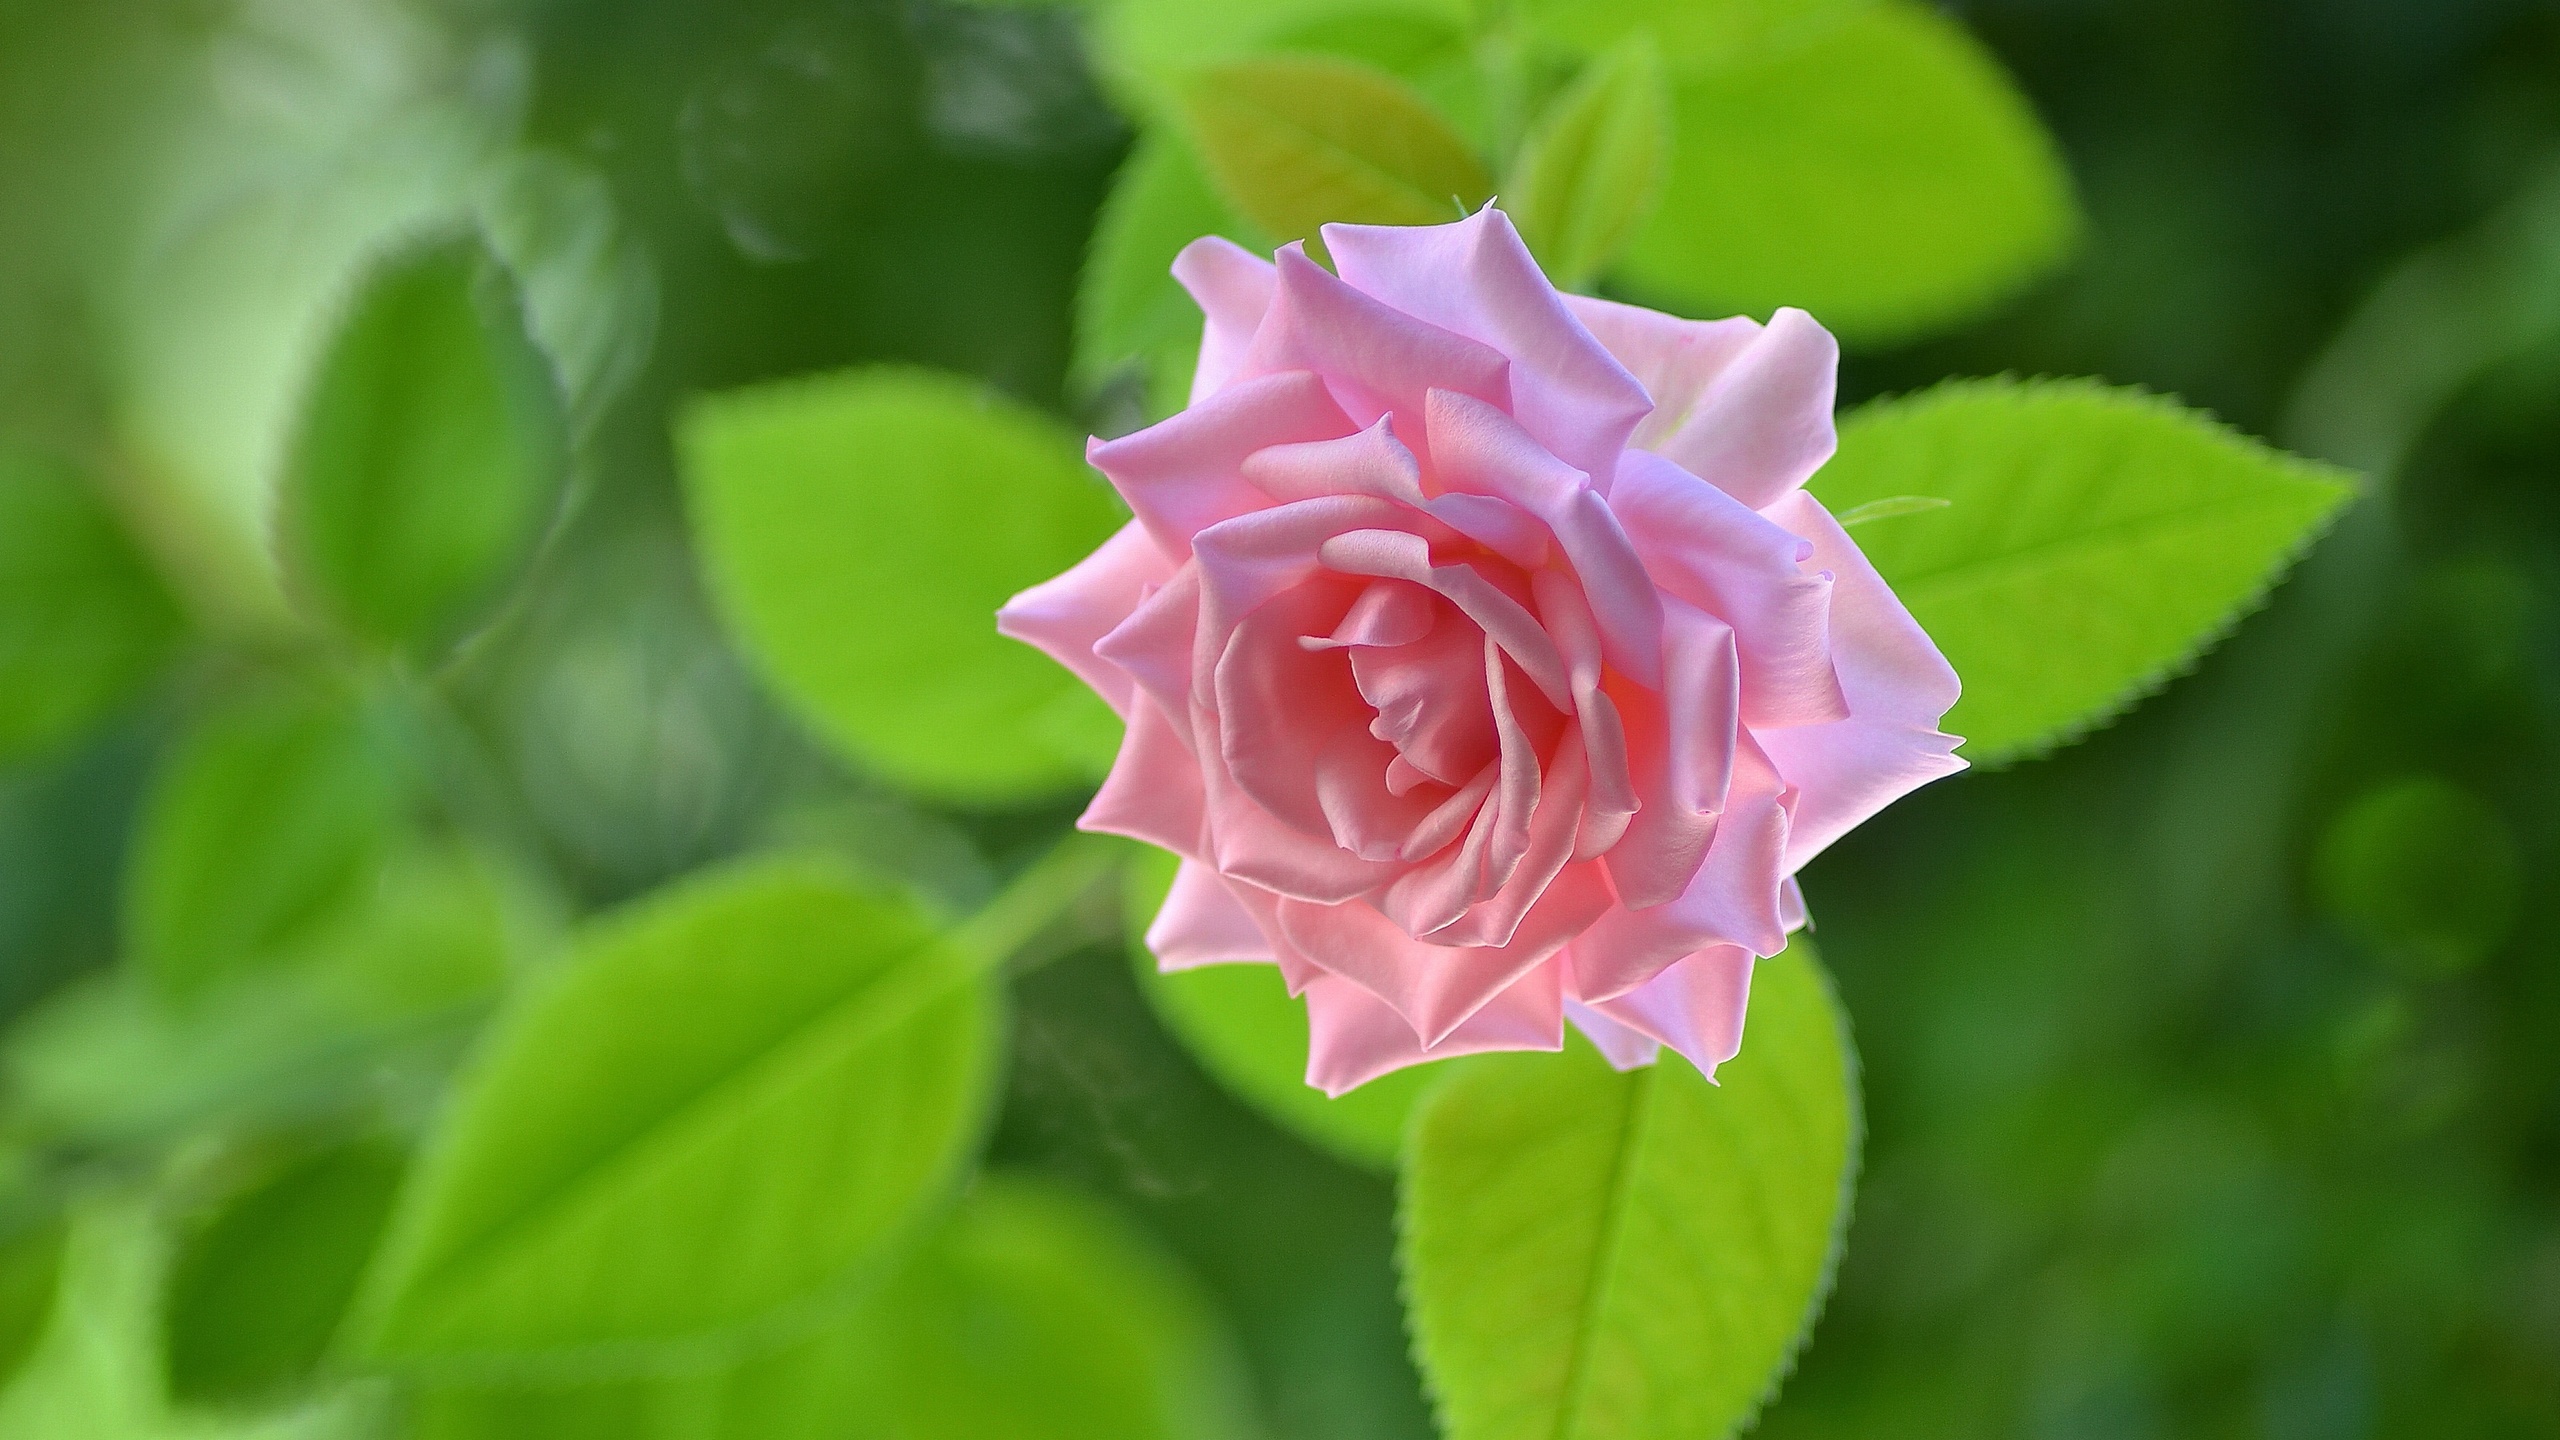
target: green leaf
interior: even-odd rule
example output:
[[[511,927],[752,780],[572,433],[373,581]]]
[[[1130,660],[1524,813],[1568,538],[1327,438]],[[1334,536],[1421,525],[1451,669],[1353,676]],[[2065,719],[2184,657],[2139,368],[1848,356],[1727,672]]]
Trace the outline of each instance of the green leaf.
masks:
[[[184,82],[143,109],[148,125],[130,200],[134,232],[98,259],[116,425],[140,526],[202,616],[223,629],[253,632],[293,628],[271,542],[295,425],[309,398],[315,366],[360,281],[387,252],[466,223],[490,162],[518,131],[527,67],[394,0],[353,0],[314,9],[301,0],[274,11],[224,12],[169,37],[185,48]],[[241,104],[244,84],[265,98]]]
[[[289,462],[282,519],[288,578],[313,610],[367,644],[432,653],[453,641],[529,558],[546,521],[557,509],[565,464],[561,404],[551,373],[531,345],[513,284],[475,239],[399,254],[372,275],[322,365]]]
[[[1573,292],[1586,289],[1617,257],[1656,200],[1669,147],[1669,102],[1658,55],[1651,41],[1641,33],[1593,64],[1548,110],[1524,144],[1505,189],[1505,207],[1556,285]]]
[[[467,853],[420,849],[395,852],[363,895],[285,950],[184,1005],[170,1006],[148,976],[116,972],[66,987],[12,1030],[0,1055],[19,1125],[38,1137],[84,1149],[169,1144],[202,1129],[237,1123],[285,1123],[348,1113],[393,1090],[442,1080],[459,1038],[482,1013],[514,963],[538,941],[536,919],[508,876]]]
[[[1112,0],[1097,19],[1095,39],[1106,75],[1138,109],[1171,109],[1170,97],[1201,68],[1273,49],[1315,49],[1376,63],[1389,57],[1375,40],[1381,35],[1415,36],[1427,29],[1445,36],[1463,35],[1472,23],[1473,0],[1226,0],[1210,5],[1195,0]],[[1410,55],[1415,48],[1409,43],[1391,47]]]
[[[0,1241],[0,1389],[4,1389],[20,1371],[41,1338],[59,1293],[68,1228],[65,1218],[55,1214],[24,1225]]]
[[[528,332],[552,369],[576,433],[585,434],[639,374],[649,358],[660,308],[655,265],[617,212],[608,186],[600,175],[562,156],[535,150],[515,150],[494,167],[479,199],[480,231],[520,287]]]
[[[1239,215],[1281,240],[1316,239],[1319,225],[1331,222],[1395,225],[1440,224],[1461,218],[1492,195],[1492,181],[1465,141],[1407,85],[1382,71],[1333,57],[1276,55],[1225,63],[1203,70],[1183,92],[1184,115],[1207,171]]]
[[[1211,966],[1163,974],[1134,932],[1130,949],[1140,985],[1161,1020],[1212,1077],[1274,1122],[1346,1162],[1382,1172],[1393,1167],[1410,1112],[1429,1086],[1472,1062],[1455,1059],[1393,1072],[1334,1099],[1306,1083],[1309,1031],[1305,1002],[1289,994],[1276,966],[1249,964]],[[1151,850],[1129,872],[1126,907],[1135,933],[1161,906],[1179,862],[1169,853]]]
[[[732,392],[697,403],[683,419],[681,448],[702,563],[733,634],[803,721],[857,762],[907,786],[970,801],[1003,801],[1064,789],[1108,770],[1119,727],[1100,699],[1037,651],[997,635],[992,615],[1016,591],[1065,571],[1111,534],[1122,518],[1115,499],[1081,462],[1064,428],[954,376],[874,368]]]
[[[167,757],[145,801],[125,881],[124,938],[128,956],[171,998],[184,1001],[281,954],[350,900],[373,873],[396,815],[398,795],[388,761],[352,699],[320,688],[294,688],[250,697],[211,714]]]
[[[1202,333],[1202,312],[1170,273],[1173,260],[1190,241],[1215,233],[1259,252],[1270,247],[1221,200],[1178,130],[1160,126],[1144,131],[1123,165],[1099,215],[1077,292],[1074,368],[1079,389],[1096,392],[1121,373],[1134,369],[1145,379],[1144,418],[1153,422],[1186,405]]]
[[[2388,961],[2421,980],[2459,974],[2498,951],[2514,932],[2525,891],[2526,866],[2517,837],[2501,812],[2482,797],[2439,777],[2417,776],[2386,782],[2359,795],[2324,830],[2315,857],[2316,895],[2337,925]]]
[[[1711,1084],[1676,1054],[1621,1075],[1577,1039],[1563,1056],[1492,1056],[1428,1098],[1417,1115],[1406,1155],[1400,1257],[1417,1348],[1451,1440],[1717,1440],[1747,1423],[1783,1377],[1827,1291],[1846,1220],[1859,1124],[1854,1070],[1840,1011],[1803,937],[1757,968],[1744,1047]]]
[[[1965,694],[1946,723],[1977,763],[1993,764],[2056,746],[2106,722],[2186,668],[2263,595],[2352,492],[2344,473],[2279,453],[2166,400],[2086,382],[1962,381],[1855,412],[1842,427],[1840,451],[1813,486],[1826,505],[1843,512],[1887,496],[1918,494],[1947,498],[1951,506],[1860,529],[1858,543],[1956,667]]]
[[[50,458],[0,443],[0,765],[67,741],[125,699],[166,658],[180,634],[180,619],[170,599],[83,476]]]
[[[1733,61],[1738,57],[1781,49],[1835,26],[1846,17],[1877,5],[1880,0],[1520,0],[1518,12],[1524,26],[1534,37],[1571,52],[1598,55],[1639,36],[1653,39],[1675,71],[1684,72]]]
[[[949,1182],[983,1125],[992,1089],[996,997],[971,958],[955,951],[909,903],[860,889],[823,861],[773,858],[688,882],[595,925],[551,982],[524,993],[495,1024],[413,1174],[352,1331],[372,1358],[405,1366],[448,1368],[694,1341],[826,1302],[908,1228]]]
[[[345,1392],[321,1396],[281,1413],[238,1418],[176,1412],[164,1393],[158,1344],[157,1303],[168,1251],[146,1204],[128,1197],[91,1197],[75,1209],[61,1261],[56,1297],[42,1334],[18,1376],[0,1394],[0,1440],[357,1440],[382,1434],[380,1407],[371,1396]]]
[[[1025,1176],[985,1178],[895,1272],[845,1314],[805,1337],[738,1361],[667,1377],[614,1383],[430,1388],[419,1397],[417,1440],[819,1440],[873,1434],[925,1437],[1038,1436],[1045,1440],[1239,1440],[1251,1434],[1237,1360],[1197,1287],[1141,1233],[1100,1205],[1060,1186]]]
[[[1858,9],[1795,43],[1748,50],[1730,63],[1682,76],[1674,91],[1672,157],[1663,196],[1626,256],[1622,274],[1630,285],[1699,312],[1764,314],[1780,305],[1801,306],[1853,345],[1898,340],[1963,320],[2057,263],[2075,241],[2079,221],[2069,182],[2049,138],[1997,64],[1958,24],[1921,5],[1896,2]]]
[[[310,1375],[332,1338],[379,1238],[407,1158],[404,1148],[385,1140],[367,1137],[288,1157],[230,1197],[178,1241],[162,1315],[172,1396],[188,1404],[273,1400]]]

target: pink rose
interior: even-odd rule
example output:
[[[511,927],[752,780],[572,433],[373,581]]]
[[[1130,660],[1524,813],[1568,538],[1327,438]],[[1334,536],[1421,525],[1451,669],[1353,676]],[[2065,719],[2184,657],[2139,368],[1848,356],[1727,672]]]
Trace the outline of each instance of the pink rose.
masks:
[[[1072,668],[1126,719],[1125,744],[1081,824],[1175,850],[1184,863],[1146,940],[1167,970],[1224,962],[1274,962],[1310,1009],[1309,1083],[1336,1094],[1405,1064],[1488,1049],[1557,1049],[1570,1018],[1620,1067],[1646,1063],[1666,1044],[1708,1073],[1738,1051],[1753,957],[1775,954],[1804,917],[1794,871],[1900,794],[1961,767],[1937,722],[1959,694],[1953,670],[1804,482],[1833,453],[1834,340],[1801,311],[1701,323],[1554,290],[1499,209],[1425,228],[1325,226],[1339,279],[1290,245],[1269,264],[1215,237],[1188,246],[1173,269],[1207,316],[1189,409],[1088,452],[1137,517],[1086,561],[1008,603],[998,624]]]

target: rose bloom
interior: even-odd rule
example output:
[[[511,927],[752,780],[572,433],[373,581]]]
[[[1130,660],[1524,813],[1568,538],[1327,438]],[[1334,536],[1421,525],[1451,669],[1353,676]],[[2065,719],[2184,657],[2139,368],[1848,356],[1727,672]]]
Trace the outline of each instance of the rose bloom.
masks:
[[[1207,317],[1189,408],[1162,423],[1087,451],[1136,517],[1083,563],[1009,602],[998,624],[1073,669],[1126,720],[1117,763],[1079,823],[1177,851],[1180,871],[1146,940],[1165,968],[1273,962],[1309,1008],[1309,1083],[1337,1094],[1396,1067],[1473,1051],[1558,1048],[1568,1019],[1623,1068],[1671,1046],[1708,1073],[1738,1052],[1753,958],[1777,953],[1805,915],[1794,872],[1889,801],[1962,765],[1937,723],[1959,694],[1954,672],[1805,482],[1834,451],[1835,341],[1802,311],[1701,323],[1554,290],[1498,208],[1462,221],[1437,227],[1325,226],[1336,277],[1290,245],[1269,264],[1216,237],[1192,243],[1173,269]]]

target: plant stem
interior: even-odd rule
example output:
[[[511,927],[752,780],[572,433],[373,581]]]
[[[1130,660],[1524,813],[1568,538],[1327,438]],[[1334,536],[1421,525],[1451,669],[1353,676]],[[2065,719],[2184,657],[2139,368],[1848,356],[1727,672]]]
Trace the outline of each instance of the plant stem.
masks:
[[[1072,832],[1012,879],[1001,892],[951,932],[953,941],[988,971],[1003,966],[1087,896],[1096,885],[1117,875],[1125,854],[1126,843],[1111,837]]]

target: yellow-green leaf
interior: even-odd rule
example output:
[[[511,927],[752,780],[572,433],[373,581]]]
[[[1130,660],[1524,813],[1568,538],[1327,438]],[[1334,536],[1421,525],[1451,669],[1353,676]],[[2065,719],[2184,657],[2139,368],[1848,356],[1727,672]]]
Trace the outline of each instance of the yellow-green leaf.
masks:
[[[1184,111],[1209,174],[1239,213],[1272,236],[1285,240],[1314,238],[1325,222],[1423,226],[1458,220],[1492,195],[1492,180],[1461,136],[1402,81],[1361,64],[1329,57],[1276,55],[1216,65],[1198,74],[1184,94]]]
[[[1582,290],[1616,258],[1656,200],[1669,146],[1669,101],[1658,55],[1650,39],[1640,33],[1595,63],[1548,110],[1522,148],[1505,191],[1504,205],[1553,282],[1567,290]]]

